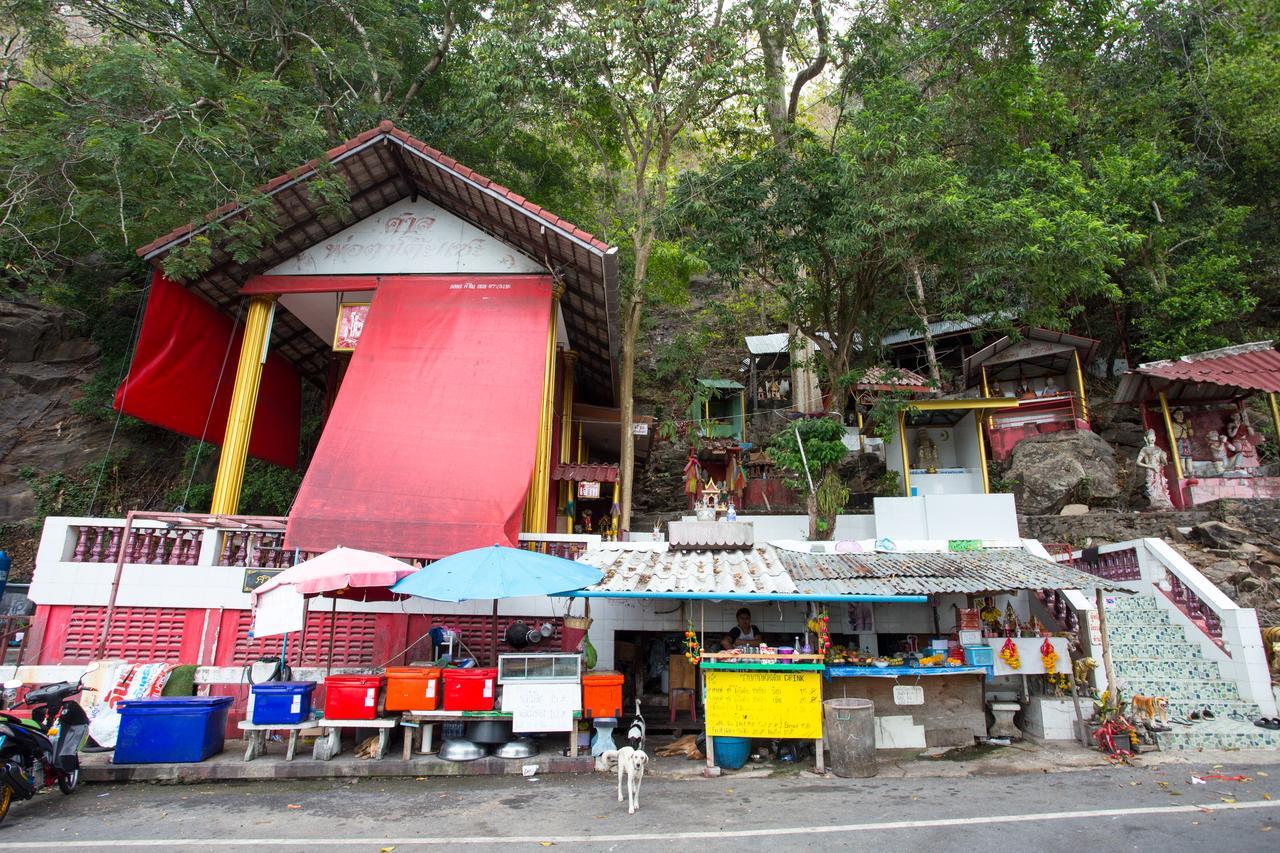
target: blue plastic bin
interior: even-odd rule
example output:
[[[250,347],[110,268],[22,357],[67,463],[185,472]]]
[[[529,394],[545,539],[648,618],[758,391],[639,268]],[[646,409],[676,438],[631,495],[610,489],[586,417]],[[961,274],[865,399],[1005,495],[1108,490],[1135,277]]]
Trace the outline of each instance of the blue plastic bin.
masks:
[[[725,769],[736,770],[744,766],[749,758],[752,741],[751,738],[715,736],[713,738],[714,758],[717,766]]]
[[[312,696],[316,686],[316,682],[271,682],[252,686],[248,717],[252,723],[257,725],[280,724],[293,724],[303,722],[311,717]]]
[[[202,761],[223,750],[228,712],[233,701],[231,696],[207,697],[170,697],[154,699],[121,701],[118,706],[121,718],[113,764],[171,763],[192,763]]]
[[[981,666],[986,668],[988,677],[994,677],[995,649],[987,644],[979,646],[964,646],[965,661],[968,666]]]

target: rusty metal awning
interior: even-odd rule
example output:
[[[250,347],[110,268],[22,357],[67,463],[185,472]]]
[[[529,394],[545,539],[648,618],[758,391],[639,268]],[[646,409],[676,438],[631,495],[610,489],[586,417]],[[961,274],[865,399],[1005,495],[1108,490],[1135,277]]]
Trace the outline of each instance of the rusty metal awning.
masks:
[[[603,482],[612,483],[618,480],[618,466],[602,464],[557,464],[552,473],[552,481],[587,482]]]
[[[1238,345],[1184,356],[1174,359],[1145,363],[1122,377],[1115,399],[1117,403],[1135,403],[1153,399],[1163,390],[1169,402],[1190,402],[1220,400],[1241,397],[1257,392],[1280,393],[1280,352],[1275,349],[1273,340],[1266,340]]]

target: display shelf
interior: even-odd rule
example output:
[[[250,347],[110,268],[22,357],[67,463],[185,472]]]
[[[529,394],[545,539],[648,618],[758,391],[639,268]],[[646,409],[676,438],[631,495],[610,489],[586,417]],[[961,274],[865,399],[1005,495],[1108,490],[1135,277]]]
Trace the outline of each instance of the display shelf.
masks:
[[[885,678],[926,677],[982,674],[989,675],[988,667],[974,666],[942,667],[911,667],[905,666],[873,667],[850,665],[835,665],[825,667],[825,677],[829,679],[839,677],[881,677]]]
[[[700,664],[701,668],[708,670],[735,671],[761,670],[766,671],[820,671],[826,668],[824,664],[818,663],[774,663],[752,662],[705,661]]]

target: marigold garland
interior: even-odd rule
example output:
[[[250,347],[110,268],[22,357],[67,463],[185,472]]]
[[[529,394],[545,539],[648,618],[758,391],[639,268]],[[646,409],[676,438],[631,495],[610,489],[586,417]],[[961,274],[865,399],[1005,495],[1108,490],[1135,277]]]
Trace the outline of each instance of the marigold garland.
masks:
[[[1040,648],[1040,652],[1046,674],[1056,672],[1058,657],[1056,651],[1047,637]]]
[[[1020,668],[1021,664],[1017,646],[1013,643],[1011,638],[1006,638],[1006,641],[1000,651],[999,656],[1006,664],[1010,668],[1015,670]]]

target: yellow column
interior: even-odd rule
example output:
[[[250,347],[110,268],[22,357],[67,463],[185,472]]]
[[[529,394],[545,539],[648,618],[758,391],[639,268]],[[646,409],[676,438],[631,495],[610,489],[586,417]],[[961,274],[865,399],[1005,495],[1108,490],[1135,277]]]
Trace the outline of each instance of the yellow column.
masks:
[[[984,494],[989,494],[990,490],[987,455],[983,425],[982,410],[974,410],[974,414],[980,458],[981,473],[984,490]]]
[[[898,411],[898,436],[900,444],[902,462],[903,466],[904,488],[904,496],[911,497],[910,482],[910,471],[905,433],[905,411]]]
[[[560,436],[559,462],[564,465],[572,461],[573,442],[572,429],[572,415],[574,398],[576,353],[572,351],[562,352],[563,380],[561,393],[562,401]],[[567,481],[561,481],[559,491],[559,507],[562,512],[568,505],[574,483]],[[572,533],[572,518],[568,518],[567,532]]]
[[[212,499],[211,513],[221,515],[233,515],[237,512],[254,417],[276,304],[274,296],[255,296],[250,298],[244,332]]]
[[[1272,392],[1268,394],[1268,400],[1273,422],[1273,427],[1277,437],[1277,441],[1280,442],[1280,406],[1277,402],[1277,397],[1276,393]]]
[[[1161,390],[1158,394],[1165,426],[1176,477],[1180,482],[1184,476],[1182,469],[1180,456],[1165,392]]]
[[[525,532],[536,533],[546,533],[550,485],[550,465],[552,457],[552,439],[554,412],[555,364],[558,303],[564,291],[564,285],[557,281],[553,287],[546,353],[544,361],[544,378],[538,440],[536,448],[534,471],[526,504],[525,521]]]
[[[855,409],[857,416],[857,422],[859,433],[859,451],[865,453],[866,447],[864,431],[865,429],[864,418],[860,408],[860,404],[855,400]]]
[[[613,514],[611,524],[612,538],[617,541],[619,516]],[[620,498],[620,482],[615,479],[613,490],[613,505],[617,506]]]
[[[1084,381],[1078,351],[1073,350],[1074,362],[1082,414],[1082,419],[1087,422],[1089,417],[1087,400]]]
[[[985,397],[991,397],[989,386],[987,372],[985,364],[981,366],[981,372],[983,395]]]

